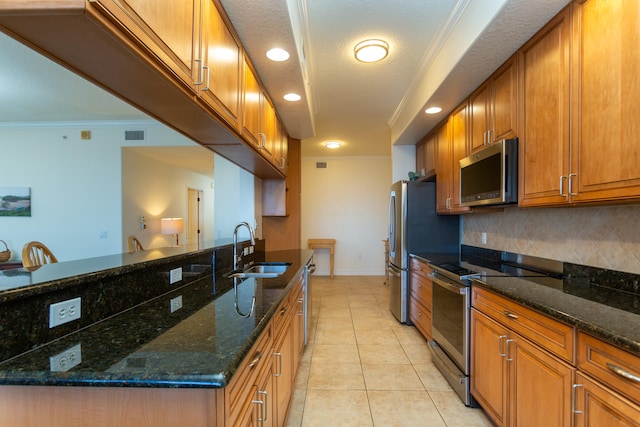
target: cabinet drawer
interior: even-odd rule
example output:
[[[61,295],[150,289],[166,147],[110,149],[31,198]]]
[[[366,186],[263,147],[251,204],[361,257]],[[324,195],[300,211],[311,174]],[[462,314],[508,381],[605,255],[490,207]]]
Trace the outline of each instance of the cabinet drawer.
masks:
[[[271,361],[272,331],[273,322],[270,322],[258,339],[242,362],[229,384],[225,389],[225,399],[228,410],[229,418],[234,419],[238,416],[246,402],[252,394],[252,386],[256,384],[258,375],[263,369],[267,362]]]
[[[432,305],[432,281],[412,271],[410,275],[410,282],[411,296],[415,297],[430,313]]]
[[[506,298],[497,295],[492,292],[474,286],[472,292],[472,306],[485,314],[547,350],[569,362],[574,362],[574,353],[575,330],[574,328],[535,311],[527,308]]]
[[[276,338],[280,331],[282,331],[292,312],[295,311],[296,307],[295,301],[293,301],[293,296],[291,291],[281,303],[278,307],[276,311],[273,316],[272,321],[274,328],[274,337]]]
[[[637,402],[640,402],[640,357],[636,356],[632,354],[584,333],[579,332],[578,337],[578,349],[577,354],[578,362],[578,368],[582,371],[588,373],[622,394]],[[632,377],[624,376],[629,373]]]
[[[414,297],[410,297],[410,304],[409,315],[411,320],[417,328],[426,339],[432,339],[431,315],[430,311],[426,310]]]
[[[427,263],[414,257],[410,257],[410,271],[430,280],[428,274],[434,271],[429,267]]]

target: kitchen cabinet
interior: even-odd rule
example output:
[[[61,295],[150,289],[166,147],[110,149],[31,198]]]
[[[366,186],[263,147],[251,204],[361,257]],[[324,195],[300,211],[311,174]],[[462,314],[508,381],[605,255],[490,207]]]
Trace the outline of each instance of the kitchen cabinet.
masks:
[[[435,135],[430,134],[424,138],[416,146],[416,171],[420,176],[419,180],[435,176],[436,171],[435,170],[436,142]]]
[[[638,7],[634,2],[610,2],[602,0],[586,0],[573,3],[562,11],[520,50],[523,134],[521,139],[520,206],[541,206],[630,201],[640,198],[640,153],[637,149],[640,126],[635,119],[640,113],[640,108],[635,101],[640,95],[640,87],[632,77],[640,64],[640,53],[635,47],[640,33]]]
[[[298,365],[294,364],[293,351],[294,332],[293,323],[293,319],[297,305],[295,302],[294,295],[290,295],[285,302],[283,302],[276,315],[281,321],[279,336],[276,337],[276,345],[273,353],[274,361],[273,375],[274,387],[274,403],[273,418],[276,425],[280,426],[284,425],[291,396],[294,378],[295,369]]]
[[[640,36],[640,7],[637,2],[615,2],[604,0],[586,0],[574,3],[573,17],[574,21],[573,45],[574,51],[572,67],[574,71],[572,93],[571,164],[567,192],[572,203],[637,199],[640,195],[640,151],[638,147],[640,139],[640,105],[637,101],[640,97],[640,85],[636,76],[640,63],[640,51],[637,47]]]
[[[570,51],[571,5],[562,11],[521,48],[518,54],[520,74],[521,136],[519,140],[519,206],[535,206],[567,203],[570,197],[567,193],[566,179],[569,175],[569,141],[570,83]]]
[[[436,211],[440,214],[457,214],[470,212],[471,208],[460,206],[459,161],[467,155],[468,107],[466,101],[453,111],[446,122],[436,129],[436,151],[437,155],[436,168],[437,177],[436,182]]]
[[[569,326],[485,290],[474,287],[472,291],[471,338],[471,392],[495,423],[500,426],[520,425],[526,420],[526,425],[570,426],[572,422],[572,384],[576,369],[571,364],[573,356],[574,329]]]
[[[197,84],[201,76],[199,40],[201,28],[200,9],[200,0],[190,0],[177,2],[170,0],[93,0],[90,4],[112,20],[140,46],[147,51],[164,66],[168,68],[185,86],[190,88],[195,93]]]
[[[412,322],[420,332],[427,340],[432,338],[432,319],[431,315],[432,303],[432,282],[429,275],[432,271],[425,261],[412,257],[410,260],[410,303],[409,317]]]
[[[203,0],[203,25],[200,50],[198,57],[198,62],[201,68],[198,73],[198,93],[202,100],[235,129],[239,130],[239,120],[241,88],[242,47],[239,41],[230,30],[231,24],[226,21],[218,10],[217,0]]]
[[[518,99],[517,58],[515,54],[509,59],[470,96],[469,101],[470,153],[496,141],[507,138],[513,138],[518,136]]]
[[[242,80],[236,72],[240,64],[232,61],[224,66],[215,54],[219,46],[229,47],[234,55],[242,52],[237,36],[217,0],[154,1],[146,0],[75,0],[64,2],[0,2],[0,24],[6,32],[77,74],[95,83],[153,117],[261,178],[274,179],[283,178],[282,171],[258,154],[253,146],[242,138],[242,132],[237,121],[243,116],[237,107]]]
[[[243,119],[242,134],[245,139],[253,144],[262,157],[282,170],[282,158],[275,159],[274,155],[274,148],[276,144],[276,139],[282,138],[282,134],[278,135],[278,129],[277,118],[275,110],[271,101],[261,85],[247,58],[244,59],[243,73],[244,84],[243,95],[243,106],[242,111]],[[284,161],[286,165],[286,158]]]
[[[619,426],[640,426],[640,358],[634,355],[582,332],[578,336],[578,354],[577,358],[578,372],[575,383],[575,404],[574,411],[577,425],[582,426],[596,425]]]

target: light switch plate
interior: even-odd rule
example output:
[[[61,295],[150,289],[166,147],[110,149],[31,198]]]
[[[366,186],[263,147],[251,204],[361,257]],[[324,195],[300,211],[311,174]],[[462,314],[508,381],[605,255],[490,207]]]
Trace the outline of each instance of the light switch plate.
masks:
[[[49,315],[49,327],[52,328],[74,320],[80,319],[81,315],[81,297],[52,304],[49,307],[50,314]]]

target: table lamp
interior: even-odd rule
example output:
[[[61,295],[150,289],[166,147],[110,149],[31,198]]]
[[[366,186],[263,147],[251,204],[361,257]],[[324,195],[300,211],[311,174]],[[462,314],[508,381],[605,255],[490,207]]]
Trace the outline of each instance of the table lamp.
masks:
[[[179,234],[183,232],[184,229],[183,218],[161,218],[161,234],[175,234],[176,240],[176,246],[179,246]]]

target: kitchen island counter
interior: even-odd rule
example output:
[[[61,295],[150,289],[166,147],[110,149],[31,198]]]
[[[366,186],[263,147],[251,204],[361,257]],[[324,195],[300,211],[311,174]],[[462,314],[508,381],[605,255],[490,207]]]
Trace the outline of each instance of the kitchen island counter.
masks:
[[[285,273],[275,278],[230,279],[224,274],[214,276],[210,274],[139,305],[0,363],[0,385],[61,385],[126,387],[217,388],[225,386],[269,322],[277,307],[297,281],[312,255],[312,251],[304,250],[266,252],[265,261],[291,262]],[[232,284],[237,279],[237,294]],[[254,309],[251,316],[246,316],[253,305]],[[171,312],[177,305],[182,307]]]

